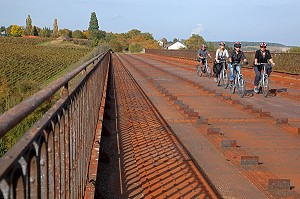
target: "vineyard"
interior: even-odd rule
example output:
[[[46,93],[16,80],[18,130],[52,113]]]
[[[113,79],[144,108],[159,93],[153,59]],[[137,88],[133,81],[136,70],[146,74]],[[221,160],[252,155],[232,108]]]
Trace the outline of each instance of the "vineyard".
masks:
[[[82,62],[82,58],[91,53],[93,49],[89,47],[80,45],[46,45],[54,41],[46,38],[24,38],[0,37],[0,114],[16,105],[26,98],[39,90],[48,83],[52,81],[77,62],[77,63]],[[22,137],[24,130],[28,129],[37,119],[47,111],[55,101],[54,97],[42,106],[10,132],[7,135],[0,139],[0,157],[18,140]]]
[[[0,83],[0,113],[12,107],[21,100],[39,89],[41,85],[74,63],[78,61],[91,50],[91,48],[79,46],[80,47],[72,46],[55,46],[41,45],[42,43],[49,42],[49,39],[37,38],[0,38]]]

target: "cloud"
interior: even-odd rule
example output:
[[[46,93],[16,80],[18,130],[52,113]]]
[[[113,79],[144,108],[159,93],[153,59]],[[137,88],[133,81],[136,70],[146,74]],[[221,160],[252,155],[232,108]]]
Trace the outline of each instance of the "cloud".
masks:
[[[199,35],[204,32],[205,28],[203,25],[204,24],[197,24],[196,28],[192,29],[191,35],[195,34],[199,34]]]
[[[119,19],[123,17],[119,14],[116,14],[112,16],[111,15],[110,19],[113,20]]]

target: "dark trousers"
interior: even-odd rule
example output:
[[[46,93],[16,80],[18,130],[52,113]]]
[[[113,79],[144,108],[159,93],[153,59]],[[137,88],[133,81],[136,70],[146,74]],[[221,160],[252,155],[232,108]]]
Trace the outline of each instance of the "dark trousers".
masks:
[[[261,74],[261,71],[263,67],[261,66],[256,66],[254,67],[255,75],[256,75],[254,81],[254,86],[258,86]],[[268,75],[269,77],[272,70],[271,64],[269,67],[266,67],[266,72]]]
[[[213,66],[213,71],[216,78],[217,78],[220,73],[222,69],[222,68],[221,64],[217,63],[216,62]]]

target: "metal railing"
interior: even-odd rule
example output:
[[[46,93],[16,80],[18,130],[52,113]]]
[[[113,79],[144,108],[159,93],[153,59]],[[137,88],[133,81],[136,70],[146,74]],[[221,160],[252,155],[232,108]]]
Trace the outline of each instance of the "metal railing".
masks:
[[[0,116],[0,138],[2,136],[36,109],[44,102],[62,88],[61,97],[47,113],[27,131],[24,135],[0,160],[0,199],[17,198],[83,198],[87,180],[88,170],[94,138],[98,120],[99,112],[106,85],[111,56],[111,52],[107,51],[82,65],[35,94]],[[72,90],[68,88],[71,81],[80,76],[80,78]]]
[[[295,74],[300,74],[300,54],[298,53],[276,53],[271,52],[272,54],[273,59],[276,64],[276,66],[272,69],[279,72],[285,72]],[[144,53],[153,54],[166,56],[196,60],[197,58],[197,51],[195,50],[175,50],[153,49],[146,49]],[[245,57],[246,55],[251,67],[254,62],[254,60],[255,52],[245,52]],[[215,54],[215,52],[210,52],[212,57],[214,58]]]

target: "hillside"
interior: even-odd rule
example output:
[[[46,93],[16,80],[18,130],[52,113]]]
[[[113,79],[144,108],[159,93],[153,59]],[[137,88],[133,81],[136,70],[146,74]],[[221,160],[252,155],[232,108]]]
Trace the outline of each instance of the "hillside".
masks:
[[[281,52],[285,52],[289,50],[292,47],[277,43],[267,42],[268,48],[269,50],[274,51]],[[255,42],[241,41],[242,45],[242,49],[245,51],[253,51],[259,49],[259,46],[260,42]],[[225,41],[226,45],[233,48],[234,42],[229,41]],[[219,46],[218,45],[220,41],[214,41],[210,42],[212,43],[217,46]]]

